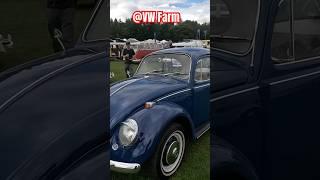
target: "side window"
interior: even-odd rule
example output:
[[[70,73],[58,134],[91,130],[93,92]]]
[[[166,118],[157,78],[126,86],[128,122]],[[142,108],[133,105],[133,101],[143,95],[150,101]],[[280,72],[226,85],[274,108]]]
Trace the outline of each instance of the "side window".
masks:
[[[279,64],[296,61],[303,60],[314,57],[320,56],[320,0],[283,0],[279,5],[279,9],[274,23],[274,27],[272,41],[271,45],[272,57],[274,63]]]
[[[212,13],[213,32],[211,37],[213,38],[213,48],[239,54],[244,54],[248,52],[252,46],[256,30],[256,24],[258,16],[259,6],[259,0],[214,0],[212,6],[213,10]]]
[[[87,29],[86,30],[84,38],[85,41],[89,41],[106,40],[108,36],[107,35],[108,30],[107,23],[107,12],[105,8],[107,7],[106,1],[103,1],[101,5],[98,8],[96,12],[91,20]]]
[[[298,60],[319,56],[320,54],[320,0],[294,0],[294,14],[294,43],[295,59]]]
[[[210,59],[209,57],[205,57],[205,58],[200,59],[197,63],[195,71],[195,81],[198,82],[210,80]]]
[[[292,24],[291,9],[292,7],[291,0],[287,0],[280,2],[278,10],[277,15],[275,18],[273,33],[271,47],[272,57],[273,61],[277,64],[287,62],[293,61],[294,56],[293,55],[293,35],[292,30],[293,32]]]

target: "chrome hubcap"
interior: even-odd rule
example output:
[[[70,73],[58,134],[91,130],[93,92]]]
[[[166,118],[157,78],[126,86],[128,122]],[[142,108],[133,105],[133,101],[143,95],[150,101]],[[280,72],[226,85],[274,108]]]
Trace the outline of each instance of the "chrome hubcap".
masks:
[[[175,141],[171,143],[169,147],[167,152],[166,159],[167,164],[172,164],[177,160],[179,153],[180,149],[179,147],[179,143],[176,141]]]
[[[185,138],[183,132],[177,130],[169,136],[169,137],[166,141],[164,147],[162,151],[160,165],[162,173],[166,176],[170,176],[175,173],[181,162],[184,153],[185,145]]]

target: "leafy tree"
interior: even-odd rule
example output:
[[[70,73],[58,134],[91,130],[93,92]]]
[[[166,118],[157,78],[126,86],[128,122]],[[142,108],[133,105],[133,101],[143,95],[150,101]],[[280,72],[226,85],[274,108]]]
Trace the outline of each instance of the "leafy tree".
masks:
[[[123,22],[117,19],[111,19],[110,23],[111,33],[111,37],[116,38],[135,38],[139,40],[153,39],[155,33],[158,40],[171,40],[174,42],[182,41],[184,39],[195,39],[199,38],[198,30],[200,30],[200,39],[209,39],[210,28],[210,24],[208,23],[199,24],[198,22],[188,20],[176,25],[170,24],[136,24],[129,19],[127,19]]]

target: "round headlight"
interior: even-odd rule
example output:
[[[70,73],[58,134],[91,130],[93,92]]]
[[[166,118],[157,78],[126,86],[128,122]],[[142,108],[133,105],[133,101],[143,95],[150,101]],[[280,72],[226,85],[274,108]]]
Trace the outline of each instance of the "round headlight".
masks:
[[[129,119],[122,123],[122,124],[119,130],[119,137],[120,143],[124,146],[128,146],[132,144],[135,140],[138,133],[138,126],[135,120],[131,119]]]

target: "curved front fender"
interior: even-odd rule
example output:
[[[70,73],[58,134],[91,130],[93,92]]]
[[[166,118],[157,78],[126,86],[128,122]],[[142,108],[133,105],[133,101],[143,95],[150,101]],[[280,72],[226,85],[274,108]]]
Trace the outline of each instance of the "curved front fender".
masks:
[[[177,118],[185,120],[191,127],[192,135],[194,135],[194,128],[189,113],[185,111],[182,107],[176,104],[167,102],[156,103],[151,109],[143,109],[130,116],[130,118],[136,120],[138,124],[139,128],[138,138],[136,143],[130,147],[122,147],[118,141],[118,129],[116,130],[114,135],[111,140],[112,144],[118,144],[119,148],[116,150],[111,150],[111,159],[122,162],[127,162],[138,163],[142,164],[152,156],[157,146],[160,142],[160,140],[167,127],[177,119]]]
[[[211,156],[211,160],[212,164],[211,169],[211,175],[212,175],[214,179],[227,179],[228,175],[231,174],[236,175],[243,178],[243,179],[250,180],[258,180],[259,178],[256,172],[256,170],[252,165],[251,163],[243,154],[230,144],[219,137],[213,136],[211,143],[211,154],[214,156]]]

